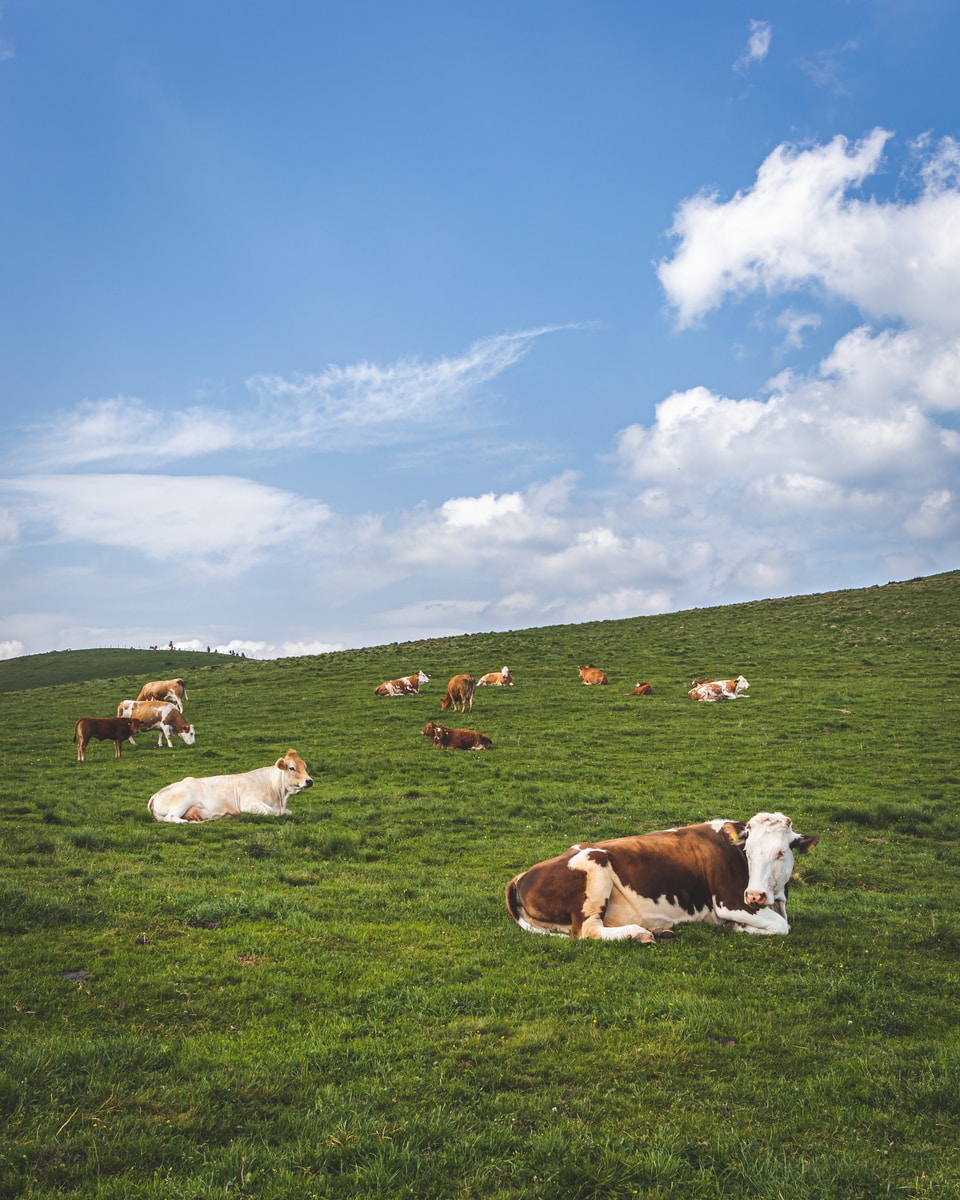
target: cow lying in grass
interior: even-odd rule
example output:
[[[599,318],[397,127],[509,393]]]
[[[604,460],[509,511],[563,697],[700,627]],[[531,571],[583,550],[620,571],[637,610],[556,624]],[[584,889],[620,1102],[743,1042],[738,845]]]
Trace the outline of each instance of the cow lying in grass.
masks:
[[[287,799],[312,785],[306,765],[295,750],[291,749],[273,765],[238,774],[183,779],[160,790],[149,799],[148,808],[157,820],[176,823],[199,822],[234,816],[244,813],[277,816],[288,815]]]
[[[769,934],[787,934],[786,895],[796,853],[805,853],[818,842],[819,836],[802,836],[794,832],[790,819],[781,813],[759,813],[746,822],[719,820],[607,841],[574,845],[560,856],[541,863],[512,879],[506,887],[506,904],[512,918],[527,932],[649,943],[668,935],[674,925],[687,922],[722,924],[739,931]]]
[[[750,687],[749,682],[740,674],[735,679],[719,680],[694,680],[692,689],[688,692],[688,699],[704,702],[713,702],[726,699],[732,700],[739,698],[741,693]]]
[[[475,750],[485,750],[491,748],[493,742],[488,736],[473,730],[449,728],[438,723],[431,721],[421,730],[422,734],[431,738],[435,746],[439,746],[448,749]]]

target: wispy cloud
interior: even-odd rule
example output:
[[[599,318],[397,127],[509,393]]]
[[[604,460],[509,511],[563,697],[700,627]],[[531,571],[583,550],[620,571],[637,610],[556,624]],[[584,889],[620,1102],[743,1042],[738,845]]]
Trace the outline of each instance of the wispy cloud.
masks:
[[[762,61],[766,58],[769,52],[772,40],[772,28],[769,22],[761,20],[751,20],[749,27],[750,34],[746,48],[734,65],[735,70],[742,72],[754,63]]]
[[[256,375],[246,382],[256,401],[239,410],[194,405],[178,410],[155,406],[142,399],[122,397],[83,402],[32,431],[28,456],[32,469],[65,470],[112,463],[147,467],[230,451],[259,455],[295,446],[301,449],[339,450],[422,436],[432,429],[446,432],[463,412],[469,398],[521,359],[541,335],[569,327],[552,326],[477,340],[461,355],[426,362],[410,357],[385,366],[372,363],[332,366],[317,374],[296,376]],[[20,450],[16,461],[25,460]]]

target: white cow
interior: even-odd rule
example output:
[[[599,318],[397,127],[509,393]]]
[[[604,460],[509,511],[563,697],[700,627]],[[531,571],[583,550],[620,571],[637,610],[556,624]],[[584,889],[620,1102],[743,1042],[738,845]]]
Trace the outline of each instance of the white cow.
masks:
[[[195,727],[184,719],[176,705],[170,702],[124,700],[118,705],[117,716],[139,720],[141,730],[159,730],[158,746],[162,746],[165,737],[168,748],[172,748],[171,735],[179,736],[186,745],[193,745],[195,741]]]
[[[734,679],[720,680],[694,680],[692,689],[688,692],[688,698],[699,701],[710,702],[727,699],[731,700],[741,698],[741,693],[750,687],[749,683],[741,674]]]
[[[200,822],[246,813],[277,816],[288,815],[287,799],[314,784],[305,763],[294,749],[290,749],[274,765],[237,774],[183,779],[160,790],[149,799],[148,808],[157,820],[177,823]]]

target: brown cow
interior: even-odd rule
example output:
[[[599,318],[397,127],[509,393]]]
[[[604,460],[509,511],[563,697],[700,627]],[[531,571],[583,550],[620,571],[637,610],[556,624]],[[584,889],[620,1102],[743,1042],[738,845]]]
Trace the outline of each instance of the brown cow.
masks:
[[[601,670],[593,667],[584,665],[577,668],[584,685],[606,685],[608,681],[606,674]]]
[[[141,730],[141,722],[135,719],[115,717],[111,718],[81,718],[77,720],[72,740],[78,744],[77,762],[85,762],[85,749],[90,740],[113,740],[115,747],[115,758],[121,758],[121,743],[126,740],[135,746],[133,735]]]
[[[652,686],[647,682],[638,682],[633,690],[626,695],[648,695],[652,694]]]
[[[182,712],[183,702],[187,697],[185,686],[183,679],[172,679],[170,680],[149,682],[142,687],[139,694],[136,698],[139,701],[152,701],[169,702],[175,704],[178,710]]]
[[[674,925],[691,921],[725,925],[733,930],[764,934],[787,934],[786,897],[796,853],[807,853],[819,840],[818,835],[802,836],[793,831],[791,820],[781,813],[758,813],[747,822],[721,820],[599,842],[585,841],[513,878],[506,888],[506,904],[512,918],[527,932],[649,943],[668,935]]]
[[[436,722],[431,720],[422,728],[421,733],[422,735],[433,739],[438,731],[444,728],[443,726]]]
[[[421,670],[416,674],[383,682],[374,689],[374,694],[379,697],[390,696],[417,695],[421,686],[429,682],[429,677]]]
[[[447,749],[470,750],[485,750],[491,748],[492,740],[487,736],[474,730],[464,729],[454,729],[438,725],[434,737],[434,745]]]
[[[444,711],[452,705],[455,711],[465,712],[468,706],[471,712],[476,682],[473,676],[466,674],[461,674],[450,678],[446,694],[441,701],[441,707]]]
[[[505,666],[498,672],[493,672],[485,674],[477,681],[477,686],[514,686],[514,680],[510,672],[509,667]]]

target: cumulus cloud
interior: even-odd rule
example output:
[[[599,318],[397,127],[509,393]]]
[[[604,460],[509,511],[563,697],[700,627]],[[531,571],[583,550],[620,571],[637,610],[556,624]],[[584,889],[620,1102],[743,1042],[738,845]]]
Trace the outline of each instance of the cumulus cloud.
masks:
[[[0,487],[18,498],[22,521],[43,528],[43,535],[58,541],[101,545],[139,552],[151,560],[175,563],[189,562],[195,572],[234,576],[257,564],[270,549],[315,534],[331,517],[327,506],[244,479],[224,477],[183,477],[118,475],[46,475],[5,481]]]
[[[759,62],[766,58],[769,52],[772,39],[772,28],[769,22],[761,20],[750,20],[750,34],[746,48],[734,65],[735,69],[742,72],[755,62]]]
[[[471,395],[520,360],[539,337],[560,327],[545,328],[476,340],[462,355],[424,362],[414,357],[386,365],[362,362],[345,367],[331,366],[322,372],[290,378],[263,374],[246,381],[254,402],[239,410],[195,405],[173,410],[132,396],[85,401],[34,430],[30,458],[33,468],[66,470],[107,463],[146,465],[192,459],[233,450],[259,456],[288,449],[341,450],[407,438],[434,428],[448,430]]]
[[[724,202],[714,193],[703,192],[681,204],[671,231],[679,243],[674,255],[658,264],[658,276],[684,328],[730,297],[740,297],[756,290],[774,294],[817,287],[859,307],[865,314],[955,331],[960,323],[960,291],[956,286],[960,265],[960,193],[948,184],[957,147],[950,139],[932,150],[922,165],[923,192],[914,203],[859,198],[848,194],[881,168],[884,147],[893,134],[878,128],[852,146],[840,135],[827,144],[800,149],[782,144],[761,165],[754,186]]]
[[[7,660],[21,656],[25,653],[25,648],[23,642],[19,640],[4,640],[0,642],[0,660]]]

